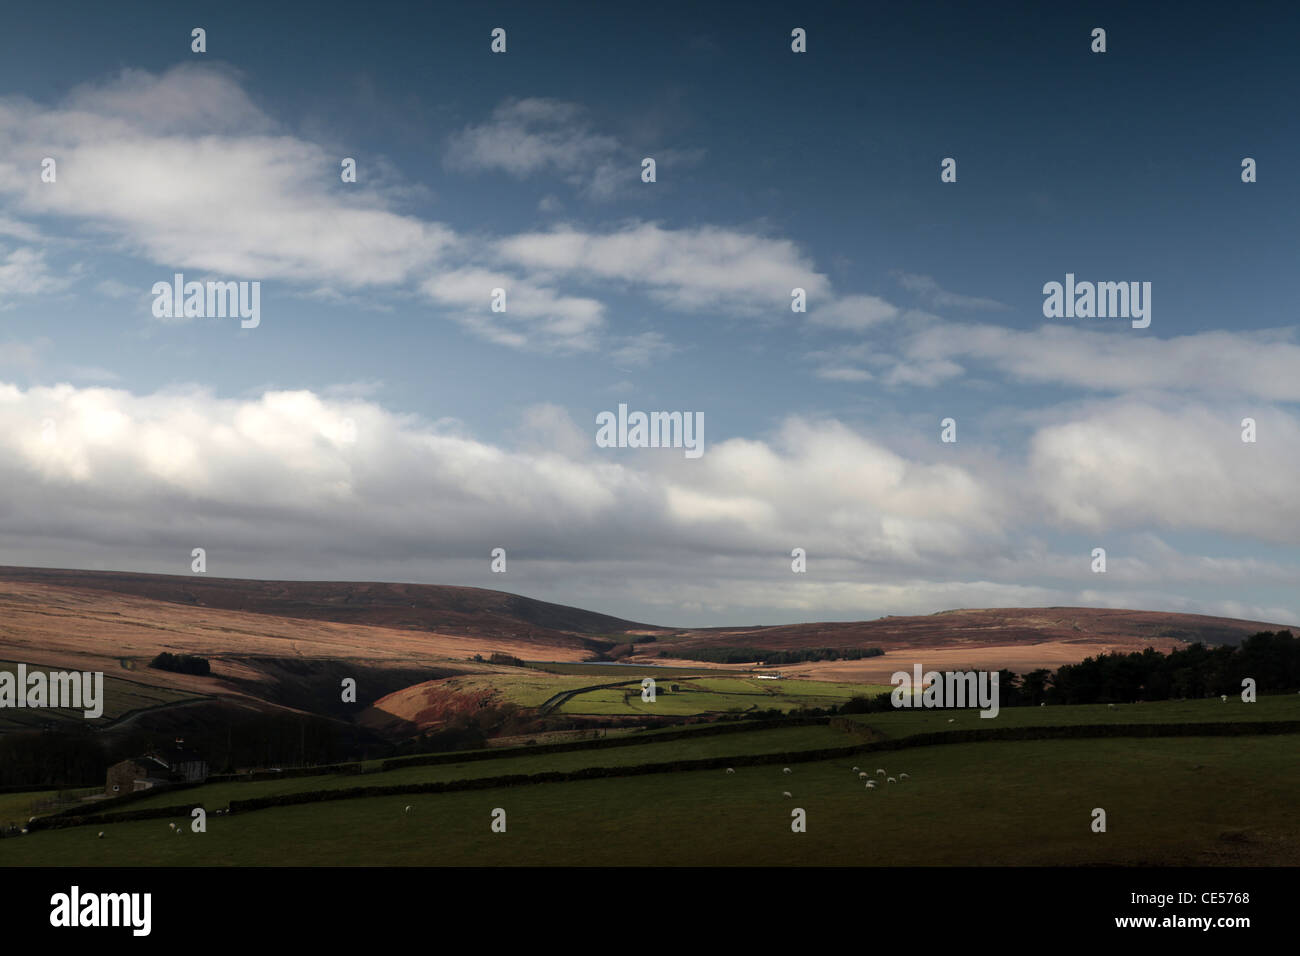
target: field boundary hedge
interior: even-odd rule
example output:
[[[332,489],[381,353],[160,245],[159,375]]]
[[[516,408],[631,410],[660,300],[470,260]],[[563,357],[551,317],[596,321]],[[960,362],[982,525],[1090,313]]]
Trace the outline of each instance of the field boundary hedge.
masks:
[[[291,768],[276,771],[268,770],[259,770],[242,773],[216,774],[207,777],[206,783],[228,783],[251,782],[320,775],[358,775],[373,771],[367,771],[361,762],[348,762],[339,764]]]
[[[198,782],[168,784],[164,786],[157,786],[144,790],[134,791],[114,797],[110,797],[94,803],[97,812],[92,815],[97,817],[105,815],[104,807],[110,809],[156,796],[160,793],[186,790],[201,786]],[[86,806],[77,805],[42,815],[37,819],[46,821],[86,815]]]
[[[385,759],[377,772],[385,772],[405,767],[478,761],[528,755],[561,753],[622,747],[687,738],[703,737],[751,731],[829,724],[832,718],[825,716],[813,717],[783,718],[718,723],[706,726],[647,734],[630,734],[590,740],[507,748],[467,751]]]
[[[408,766],[434,765],[508,758],[526,755],[548,754],[620,747],[664,740],[673,740],[691,736],[702,736],[822,724],[827,724],[832,718],[825,716],[782,718],[715,723],[705,726],[697,725],[677,730],[537,745],[458,751],[384,759],[378,768],[366,769],[361,761],[313,767],[288,768],[280,771],[261,770],[245,773],[210,775],[206,783],[233,783],[256,782],[294,777],[341,775],[363,775],[386,772]]]
[[[1204,723],[1093,724],[952,730],[938,731],[841,746],[789,752],[724,756],[610,767],[592,767],[569,771],[555,771],[408,784],[379,785],[308,791],[229,801],[228,814],[245,813],[269,808],[383,796],[483,790],[518,786],[734,767],[800,763],[913,748],[978,742],[1158,737],[1202,737],[1300,734],[1300,720]],[[68,811],[38,819],[31,828],[47,828],[118,822],[188,814],[198,803],[114,814],[106,813],[77,816]],[[824,723],[832,718],[802,718],[804,724]],[[150,794],[144,791],[116,799],[120,802]],[[788,727],[791,722],[753,722]],[[526,753],[535,753],[542,748],[529,748]],[[748,725],[744,729],[769,729]]]
[[[467,791],[537,784],[743,766],[808,762],[873,752],[893,751],[915,747],[989,741],[1105,738],[1109,737],[1236,736],[1300,733],[1300,721],[1266,721],[1262,722],[1076,725],[943,731],[875,741],[850,746],[770,754],[752,754],[612,767],[601,767],[423,783],[310,791],[230,801],[229,812],[233,814],[280,806],[391,795]]]
[[[204,808],[203,804],[184,804],[130,811],[118,814],[93,814],[80,816],[40,817],[28,824],[28,830],[56,829],[95,824],[128,822],[174,816],[190,817],[194,808]]]

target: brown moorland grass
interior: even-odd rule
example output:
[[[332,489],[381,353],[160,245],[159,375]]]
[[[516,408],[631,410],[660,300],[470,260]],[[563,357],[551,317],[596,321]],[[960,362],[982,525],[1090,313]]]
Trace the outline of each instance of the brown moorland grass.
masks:
[[[589,654],[580,646],[537,645],[524,640],[462,636],[396,628],[356,625],[181,605],[103,591],[0,580],[0,659],[23,660],[35,666],[127,673],[133,681],[190,692],[245,696],[234,680],[258,681],[263,676],[247,659],[260,657],[350,661],[369,666],[409,668],[459,663],[467,671],[492,669],[467,660],[476,654],[545,655],[555,659],[578,661]],[[148,668],[147,662],[162,651],[201,655],[212,661],[212,677],[177,674]],[[122,668],[123,658],[135,664],[130,672]]]

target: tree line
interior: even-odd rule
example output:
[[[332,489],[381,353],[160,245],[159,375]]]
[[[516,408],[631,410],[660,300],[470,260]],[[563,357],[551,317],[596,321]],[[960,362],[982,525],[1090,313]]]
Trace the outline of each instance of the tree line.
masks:
[[[1001,707],[1047,704],[1086,704],[1202,698],[1242,694],[1244,679],[1253,678],[1258,693],[1292,692],[1300,689],[1300,639],[1285,631],[1256,633],[1236,646],[1227,645],[1210,647],[1198,642],[1165,654],[1150,648],[1140,652],[1103,654],[1052,670],[1038,669],[1019,675],[1007,669],[999,670],[999,702]],[[840,707],[838,713],[880,712],[893,709],[890,691],[872,697],[858,696]]]
[[[815,648],[784,650],[769,650],[746,647],[715,647],[710,648],[686,649],[660,652],[658,656],[662,658],[668,657],[714,663],[735,664],[757,662],[764,666],[778,666],[817,661],[844,660],[856,660],[883,655],[882,648]]]
[[[200,656],[184,654],[173,654],[169,652],[161,652],[149,663],[149,667],[177,673],[204,676],[210,676],[210,664],[208,660]]]

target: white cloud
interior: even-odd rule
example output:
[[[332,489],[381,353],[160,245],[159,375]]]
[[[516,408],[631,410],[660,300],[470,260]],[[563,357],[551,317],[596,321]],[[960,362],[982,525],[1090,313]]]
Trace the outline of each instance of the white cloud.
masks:
[[[267,392],[254,399],[221,399],[202,389],[169,390],[140,396],[119,389],[61,386],[26,389],[0,385],[0,472],[13,514],[42,517],[15,523],[33,537],[103,539],[120,534],[123,549],[148,548],[198,534],[242,555],[284,547],[299,556],[327,541],[378,559],[426,547],[448,556],[481,549],[484,539],[524,542],[553,558],[573,555],[639,557],[643,547],[764,548],[780,555],[796,543],[830,555],[913,561],[960,552],[979,533],[996,529],[996,495],[958,467],[909,462],[835,423],[787,422],[772,443],[731,438],[710,446],[701,461],[594,446],[595,422],[583,429],[552,405],[530,409],[524,417],[521,447],[512,450],[394,413],[361,398],[326,398],[308,391]],[[41,426],[49,419],[57,426],[57,439],[47,441]],[[357,441],[344,441],[342,422],[351,419]]]
[[[451,316],[476,333],[495,342],[515,347],[555,348],[576,351],[590,350],[596,346],[597,335],[604,324],[602,303],[591,298],[563,295],[548,287],[503,273],[471,267],[442,272],[422,283],[421,290],[436,301],[451,308]],[[505,291],[505,312],[495,312],[491,310],[494,288]]]
[[[850,366],[825,365],[815,371],[817,377],[827,381],[850,382],[859,382],[873,380],[873,375],[866,370]]]
[[[445,227],[392,212],[382,194],[363,185],[345,189],[339,181],[339,158],[319,145],[283,133],[249,100],[233,74],[214,68],[184,65],[159,75],[127,70],[109,83],[78,88],[59,106],[48,110],[19,97],[0,100],[0,189],[24,214],[65,217],[107,236],[166,269],[203,269],[229,276],[288,280],[348,288],[400,282],[427,268],[455,239]],[[35,171],[46,154],[58,161],[58,181],[43,184]]]
[[[495,249],[504,259],[541,274],[636,284],[648,288],[653,296],[673,308],[688,310],[720,309],[733,314],[782,316],[790,311],[791,289],[803,286],[811,296],[829,293],[829,281],[815,269],[793,242],[712,226],[670,230],[653,223],[634,223],[619,230],[601,234],[565,227],[546,232],[521,234],[498,241]]]
[[[1260,439],[1255,443],[1241,442],[1240,415],[1198,403],[1169,408],[1128,400],[1116,400],[1080,413],[1071,420],[1041,427],[1031,440],[1028,468],[1050,515],[1065,525],[1095,530],[1148,527],[1209,531],[1291,545],[1300,539],[1300,496],[1296,496],[1294,476],[1300,469],[1300,424],[1295,417],[1264,405],[1256,411]]]
[[[1003,310],[1008,307],[1002,303],[990,298],[963,295],[950,292],[940,287],[937,281],[929,276],[896,271],[895,276],[903,287],[917,294],[930,305],[941,308],[951,307],[981,310]]]
[[[808,314],[809,323],[837,329],[852,331],[861,331],[897,317],[900,313],[899,309],[881,298],[869,295],[851,295],[834,300],[823,306],[814,306]]]
[[[821,294],[829,285],[791,242],[714,226],[675,230],[640,222],[604,235],[567,230],[494,238],[464,238],[447,226],[397,211],[415,190],[392,180],[382,156],[370,159],[358,185],[340,183],[338,150],[292,134],[249,98],[237,73],[211,66],[187,64],[156,74],[128,69],[107,82],[79,87],[51,108],[17,97],[0,99],[0,198],[22,216],[66,221],[89,239],[156,264],[160,280],[178,271],[227,279],[285,280],[297,294],[364,308],[380,308],[375,289],[400,297],[414,284],[451,310],[448,317],[501,344],[528,349],[583,351],[599,347],[604,321],[603,303],[560,287],[560,283],[599,281],[634,285],[671,308],[782,315],[795,284]],[[606,159],[618,148],[612,139],[591,133],[577,106],[531,98],[504,104],[487,123],[457,137],[449,162],[495,164],[517,176],[552,168],[577,179],[592,194],[608,193],[615,167]],[[0,260],[0,296],[51,292],[57,285],[39,248],[13,250]],[[498,317],[477,311],[479,278],[508,279],[510,311]],[[614,344],[628,356],[664,353],[664,345],[645,339]],[[0,217],[0,234],[35,235],[24,219]],[[58,161],[57,182],[40,182],[40,159],[48,154]],[[102,295],[130,298],[120,279],[108,279],[96,286]],[[694,154],[681,150],[667,153],[687,163]]]
[[[1253,396],[1270,401],[1300,401],[1300,344],[1296,344],[1294,330],[1206,331],[1164,339],[1136,333],[1127,326],[1100,329],[1046,324],[1030,331],[986,325],[944,322],[923,327],[904,347],[904,361],[952,364],[955,359],[982,362],[1021,382],[1065,385],[1097,391],[1132,391],[1150,389],[1211,392]]]
[[[671,451],[596,448],[594,421],[578,423],[554,404],[524,409],[511,446],[483,441],[457,422],[431,422],[390,411],[365,396],[368,390],[270,391],[244,400],[187,387],[137,395],[121,389],[64,385],[26,389],[0,384],[0,481],[6,489],[7,518],[0,530],[0,562],[185,571],[191,547],[208,548],[210,567],[230,575],[416,580],[503,587],[485,571],[491,547],[506,547],[511,556],[509,589],[606,609],[659,608],[666,624],[696,605],[735,620],[736,609],[810,618],[858,618],[952,607],[1086,603],[1214,611],[1234,600],[1259,620],[1294,618],[1259,610],[1285,608],[1287,600],[1250,597],[1251,586],[1286,594],[1295,571],[1279,563],[1181,554],[1149,535],[1132,538],[1125,526],[1199,528],[1270,541],[1296,541],[1300,516],[1288,483],[1300,451],[1300,427],[1281,415],[1260,418],[1271,445],[1244,446],[1207,439],[1213,416],[1127,407],[1100,408],[1042,428],[1031,444],[1028,480],[1016,480],[1023,464],[995,457],[908,457],[837,421],[790,417],[767,439],[714,437],[698,461]],[[1107,581],[1087,572],[1087,549],[1056,554],[1035,541],[1034,527],[1048,520],[1102,534],[1113,550]],[[790,574],[789,553],[796,546],[809,554],[808,576]]]
[[[448,168],[459,170],[501,170],[519,179],[542,173],[554,173],[592,199],[606,199],[613,195],[621,183],[637,183],[640,169],[615,138],[594,132],[584,110],[576,104],[541,98],[511,99],[499,105],[487,122],[470,126],[451,136],[445,158]]]
[[[53,275],[47,265],[44,251],[27,247],[8,249],[0,246],[0,306],[12,304],[10,300],[19,296],[33,296],[60,291],[68,286],[68,280]]]
[[[643,367],[668,357],[678,351],[677,347],[668,341],[662,333],[650,331],[624,338],[619,346],[611,350],[610,357],[616,367],[625,368],[630,367]]]

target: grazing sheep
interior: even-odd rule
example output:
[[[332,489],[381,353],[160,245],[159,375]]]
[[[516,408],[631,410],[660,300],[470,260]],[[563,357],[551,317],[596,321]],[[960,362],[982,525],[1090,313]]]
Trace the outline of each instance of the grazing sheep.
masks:
[[[783,796],[787,798],[792,798],[792,794],[790,792],[786,791],[787,792],[783,792]]]
[[[169,823],[169,829],[173,830],[177,829],[174,823]]]
[[[883,769],[877,769],[876,773],[878,776],[882,776],[882,777],[886,775],[886,771]]]
[[[1046,705],[1046,703],[1044,702],[1040,702],[1040,707],[1045,707]]]
[[[1108,709],[1112,709],[1112,711],[1115,707],[1114,703],[1110,703],[1109,705],[1108,703]]]
[[[853,772],[859,772],[860,767],[854,766],[852,769]]]
[[[869,778],[869,774],[865,772],[860,772],[858,775],[859,779]]]
[[[895,778],[891,776],[887,778],[887,782],[891,784],[895,783],[897,782],[896,778]]]
[[[786,774],[791,774],[792,772],[791,768],[787,767],[783,769],[783,773]]]
[[[104,835],[103,831],[99,831],[97,837],[101,839],[102,839]]]
[[[726,767],[726,773],[729,774],[734,774],[735,770],[732,768],[728,767],[727,769]]]
[[[870,780],[865,784],[866,789],[873,789],[876,787],[876,783],[874,780]]]
[[[1222,695],[1221,698],[1222,702],[1226,703],[1227,699],[1227,695]]]
[[[906,779],[910,776],[906,773],[900,773],[898,778],[900,781]]]
[[[946,722],[950,724],[955,722],[955,718],[949,718]]]
[[[412,807],[411,805],[407,805],[406,807],[405,805],[404,813],[408,814],[412,811]]]

